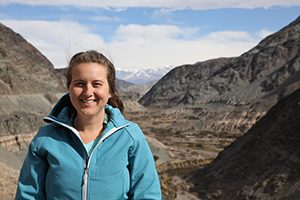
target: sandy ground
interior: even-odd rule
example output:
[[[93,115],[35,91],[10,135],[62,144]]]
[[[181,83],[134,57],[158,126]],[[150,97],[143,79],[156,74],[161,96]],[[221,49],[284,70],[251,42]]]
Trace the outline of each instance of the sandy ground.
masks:
[[[15,169],[12,168],[1,162],[0,163],[0,172],[1,170],[0,177],[0,199],[5,200],[13,200],[16,192],[17,181],[19,173],[19,170]]]

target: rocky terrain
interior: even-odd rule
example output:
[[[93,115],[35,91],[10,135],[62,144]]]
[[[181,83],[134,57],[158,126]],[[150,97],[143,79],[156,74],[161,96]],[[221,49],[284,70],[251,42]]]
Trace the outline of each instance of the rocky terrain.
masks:
[[[46,91],[51,92],[64,91],[64,86],[60,78],[61,78],[59,74],[55,71],[53,66],[49,60],[43,55],[34,47],[30,44],[20,35],[14,32],[10,29],[0,23],[0,94],[24,94],[43,93]]]
[[[275,106],[245,134],[224,150],[214,161],[210,166],[200,170],[189,176],[189,180],[194,183],[192,190],[199,195],[199,199],[220,199],[224,200],[239,199],[257,199],[272,200],[276,199],[285,200],[293,200],[300,199],[300,103],[300,89],[282,100]]]
[[[190,190],[191,184],[184,179],[189,173],[202,168],[204,164],[214,159],[217,154],[246,132],[260,119],[280,100],[300,87],[300,78],[299,73],[300,65],[300,17],[278,32],[266,38],[251,50],[236,58],[221,58],[175,68],[153,86],[149,92],[138,101],[147,107],[146,111],[137,112],[132,115],[134,120],[139,122],[145,132],[168,146],[174,163],[200,163],[199,165],[187,165],[183,168],[179,167],[172,167],[161,174],[167,197],[171,199],[180,198],[192,199],[200,197],[190,196],[199,189]],[[210,199],[223,199],[213,195]],[[270,196],[276,196],[276,194],[266,192]],[[229,176],[221,178],[231,180]],[[272,168],[271,161],[269,167]],[[219,184],[228,184],[223,182]]]
[[[205,123],[197,123],[205,130],[218,130],[244,132],[250,128],[261,116],[280,99],[292,92],[300,86],[300,17],[293,22],[276,33],[269,36],[263,40],[256,46],[247,52],[238,57],[232,58],[220,58],[190,65],[180,66],[172,70],[155,85],[152,87],[150,91],[138,101],[143,105],[149,107],[162,107],[160,108],[184,106],[185,107],[192,107],[201,110],[196,116]]]
[[[4,25],[0,24],[0,96],[0,135],[13,134],[28,133],[36,130],[36,128],[42,124],[41,117],[47,113],[51,107],[51,102],[56,100],[53,93],[60,93],[65,91],[63,81],[64,77],[57,73],[49,60],[34,47],[30,44],[20,35],[14,32]]]
[[[253,104],[262,99],[275,95],[275,98],[280,98],[290,93],[299,86],[300,50],[300,36],[300,17],[281,30],[269,36],[260,42],[258,45],[242,55],[234,58],[220,58],[190,65],[180,66],[172,70],[157,83],[146,95],[141,98],[139,102],[145,106],[158,106],[169,107],[177,105],[196,105],[201,106],[204,104],[215,104],[244,105]]]
[[[119,88],[126,107],[125,114],[127,118],[138,123],[147,137],[154,155],[161,180],[164,199],[188,200],[201,199],[225,199],[226,195],[234,199],[269,199],[277,196],[283,199],[297,199],[297,189],[288,190],[292,172],[299,172],[296,166],[299,160],[298,147],[299,142],[292,133],[292,129],[297,134],[298,127],[290,116],[295,115],[295,120],[298,119],[295,93],[289,98],[291,93],[299,88],[300,48],[300,17],[286,27],[260,42],[256,47],[236,58],[221,58],[175,68],[154,85],[151,90],[143,96],[149,86],[138,87],[119,81]],[[0,148],[0,170],[6,171],[0,177],[0,199],[13,199],[18,171],[28,145],[36,130],[43,122],[41,121],[64,91],[65,73],[58,72],[46,58],[20,36],[1,24],[0,31],[7,39],[0,39],[0,98]],[[277,108],[266,115],[271,107],[284,98]],[[238,138],[250,138],[242,142],[233,142]],[[243,168],[253,176],[243,178],[248,174],[243,172]],[[286,135],[275,134],[274,130],[279,130]],[[241,192],[237,194],[231,189],[236,187]],[[291,196],[281,196],[283,190]],[[284,125],[292,122],[290,130]],[[283,145],[292,141],[290,148]],[[26,82],[31,76],[34,82]],[[11,47],[5,40],[11,40]],[[294,109],[288,111],[288,104]],[[25,48],[17,48],[18,43]],[[257,166],[251,161],[257,160]],[[276,152],[278,163],[274,158]],[[299,186],[296,179],[295,185]],[[279,167],[279,161],[283,167]],[[258,188],[263,188],[263,192]]]

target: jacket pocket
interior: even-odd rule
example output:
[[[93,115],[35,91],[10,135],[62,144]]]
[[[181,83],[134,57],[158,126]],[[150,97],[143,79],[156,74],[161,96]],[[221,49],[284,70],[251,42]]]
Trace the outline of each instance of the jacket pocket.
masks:
[[[95,164],[91,165],[93,166],[93,169],[89,172],[91,172],[92,177],[96,178],[99,177],[103,177],[112,175],[118,173],[123,169],[127,169],[128,163],[127,155],[122,155],[124,156],[111,156],[113,157],[104,156],[98,157]]]
[[[126,155],[120,156],[121,155],[113,157],[102,157],[98,158],[96,163],[90,168],[89,181],[89,187],[88,192],[91,199],[106,199],[112,200],[128,199],[127,195],[129,188],[129,181],[128,160]],[[95,194],[95,198],[93,198]]]
[[[127,199],[126,196],[127,191],[124,191],[124,186],[126,185],[124,182],[125,179],[124,174],[122,168],[119,172],[111,174],[104,176],[92,177],[90,178],[88,194],[89,192],[90,199],[96,200],[101,199],[118,200]]]

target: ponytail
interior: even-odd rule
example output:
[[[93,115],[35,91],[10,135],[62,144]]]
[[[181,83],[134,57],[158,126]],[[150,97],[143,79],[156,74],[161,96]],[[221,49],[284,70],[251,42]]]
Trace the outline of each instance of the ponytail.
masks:
[[[111,94],[111,96],[108,101],[108,104],[112,106],[112,107],[119,108],[119,109],[123,114],[124,110],[124,105],[120,98],[119,94],[117,92],[113,92],[115,93]]]

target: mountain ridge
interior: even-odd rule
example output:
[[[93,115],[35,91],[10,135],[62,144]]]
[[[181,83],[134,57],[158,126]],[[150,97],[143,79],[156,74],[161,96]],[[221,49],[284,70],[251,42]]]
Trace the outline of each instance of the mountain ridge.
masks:
[[[168,73],[147,93],[138,101],[145,106],[159,106],[170,107],[182,104],[185,105],[200,105],[204,103],[210,103],[214,101],[242,104],[254,103],[258,97],[268,96],[272,92],[278,96],[287,94],[284,87],[279,90],[282,85],[290,82],[295,84],[294,77],[299,78],[299,68],[300,58],[299,54],[300,50],[299,46],[300,40],[300,16],[295,21],[291,23],[277,32],[269,36],[247,52],[238,57],[230,58],[220,58],[196,63],[192,65],[184,65],[175,68]],[[299,84],[299,80],[297,80],[297,87]],[[279,89],[275,93],[275,89]]]
[[[60,92],[64,91],[63,84],[60,78],[60,76],[55,70],[53,66],[49,60],[40,52],[23,38],[20,34],[15,33],[14,31],[0,23],[0,32],[1,36],[0,41],[0,94],[21,94],[53,92]]]
[[[206,168],[199,170],[188,177],[194,184],[192,191],[199,194],[199,198],[204,199],[220,199],[224,200],[239,199],[263,199],[267,200],[280,199],[284,199],[295,200],[300,198],[300,131],[300,88],[296,91],[284,98],[271,108],[269,112],[260,120],[245,134],[236,140],[217,156],[217,158]]]

